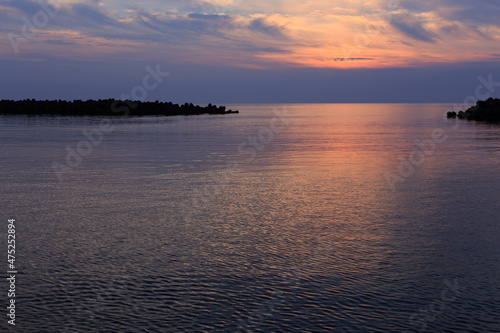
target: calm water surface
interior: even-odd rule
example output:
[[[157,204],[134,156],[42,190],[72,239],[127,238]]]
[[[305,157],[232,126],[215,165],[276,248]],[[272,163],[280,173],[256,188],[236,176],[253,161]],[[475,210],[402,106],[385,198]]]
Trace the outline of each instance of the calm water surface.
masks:
[[[16,218],[18,266],[16,328],[19,332],[480,332],[500,332],[500,172],[500,126],[442,119],[449,106],[442,104],[305,104],[297,105],[229,105],[241,111],[239,115],[112,119],[112,129],[100,136],[95,133],[101,119],[0,117],[0,216],[4,221],[0,246],[6,251],[7,219]],[[54,161],[65,166],[64,173],[53,170]],[[81,161],[67,154],[78,150],[84,156]],[[6,309],[0,327],[7,329]],[[8,290],[5,278],[1,289]]]

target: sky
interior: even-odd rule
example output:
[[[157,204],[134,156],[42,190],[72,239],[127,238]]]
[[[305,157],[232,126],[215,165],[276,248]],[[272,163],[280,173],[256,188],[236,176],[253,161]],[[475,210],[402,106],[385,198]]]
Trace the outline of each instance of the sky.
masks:
[[[133,97],[137,99],[200,103],[347,103],[430,102],[459,103],[476,94],[481,77],[494,82],[500,82],[500,4],[497,0],[320,0],[316,1],[292,0],[171,0],[167,1],[153,0],[136,1],[100,0],[0,0],[0,99],[89,99]],[[488,91],[494,97],[500,97],[500,85],[490,84]]]

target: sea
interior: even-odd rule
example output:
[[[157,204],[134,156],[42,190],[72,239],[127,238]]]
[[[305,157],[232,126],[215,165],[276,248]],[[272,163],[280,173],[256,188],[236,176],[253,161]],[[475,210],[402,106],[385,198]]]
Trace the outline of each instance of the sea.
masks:
[[[0,329],[4,332],[360,332],[500,332],[500,125],[445,118],[454,104],[248,104],[227,106],[240,114],[161,117],[52,117],[0,116],[0,251],[2,258]],[[8,257],[8,243],[15,233],[15,258]]]

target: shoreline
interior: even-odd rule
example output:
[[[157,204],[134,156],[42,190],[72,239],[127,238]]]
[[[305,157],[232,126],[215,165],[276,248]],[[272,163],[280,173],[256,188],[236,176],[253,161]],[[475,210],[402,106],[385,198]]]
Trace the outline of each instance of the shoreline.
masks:
[[[17,101],[11,100],[0,100],[0,115],[53,116],[111,116],[115,117],[134,116],[165,116],[188,115],[215,114],[216,115],[240,113],[236,110],[226,110],[226,106],[218,106],[210,104],[204,107],[190,103],[185,103],[181,105],[170,102],[147,102],[109,99],[89,100],[84,101],[80,100],[71,101],[55,100],[43,100],[26,99]]]

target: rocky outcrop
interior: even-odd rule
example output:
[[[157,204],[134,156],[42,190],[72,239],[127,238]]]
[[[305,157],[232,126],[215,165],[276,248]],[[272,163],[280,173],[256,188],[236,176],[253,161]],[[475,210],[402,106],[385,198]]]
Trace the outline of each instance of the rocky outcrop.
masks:
[[[223,106],[217,106],[210,104],[204,107],[186,103],[182,105],[174,104],[170,102],[159,102],[123,101],[111,99],[101,100],[94,100],[80,101],[82,100],[68,101],[57,100],[49,101],[40,101],[32,99],[18,101],[6,100],[0,100],[0,114],[19,115],[31,115],[35,116],[40,115],[67,116],[162,116],[185,115],[214,114],[222,114],[239,113],[238,111],[228,110]]]
[[[497,123],[500,122],[500,99],[489,98],[488,100],[484,101],[478,101],[475,106],[471,107],[465,111],[453,112],[448,112],[447,115],[448,118],[455,118],[473,120],[480,121],[493,122]]]

